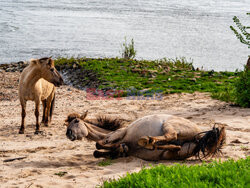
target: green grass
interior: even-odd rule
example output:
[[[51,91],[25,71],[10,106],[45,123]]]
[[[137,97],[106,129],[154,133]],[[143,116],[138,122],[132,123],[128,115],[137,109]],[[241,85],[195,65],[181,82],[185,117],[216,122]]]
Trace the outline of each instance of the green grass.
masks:
[[[241,159],[237,161],[229,160],[222,163],[220,162],[213,162],[209,164],[204,163],[201,165],[195,165],[191,166],[183,165],[178,164],[170,166],[166,166],[162,164],[157,166],[150,169],[143,169],[137,173],[128,174],[118,180],[105,181],[101,187],[110,188],[131,187],[142,188],[147,187],[158,188],[169,187],[167,188],[176,187],[186,188],[193,187],[201,188],[212,187],[243,187],[250,187],[250,157],[245,159]]]
[[[180,59],[166,59],[150,61],[142,60],[128,60],[116,58],[99,59],[81,58],[76,59],[74,58],[58,58],[55,62],[57,68],[60,69],[72,67],[76,65],[83,70],[91,71],[95,73],[100,81],[99,89],[111,89],[124,90],[123,96],[128,95],[131,91],[129,90],[145,90],[149,93],[160,92],[165,94],[174,93],[179,93],[183,92],[192,93],[196,91],[203,92],[208,92],[212,93],[212,97],[229,102],[234,100],[234,98],[229,96],[227,92],[231,92],[232,90],[233,84],[238,77],[238,72],[219,72],[198,70],[194,70],[191,62],[187,62],[184,58]]]
[[[108,166],[112,164],[112,160],[108,159],[106,159],[102,160],[102,161],[98,163],[98,166]]]
[[[69,172],[64,171],[60,171],[60,172],[53,174],[58,176],[61,177],[67,174]]]

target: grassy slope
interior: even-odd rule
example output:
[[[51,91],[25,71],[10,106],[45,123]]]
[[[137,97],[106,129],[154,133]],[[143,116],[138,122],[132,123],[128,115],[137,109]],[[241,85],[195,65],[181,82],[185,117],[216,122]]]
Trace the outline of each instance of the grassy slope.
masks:
[[[112,88],[126,91],[132,88],[137,90],[141,90],[145,89],[152,92],[174,93],[187,92],[191,93],[195,91],[206,92],[211,92],[213,97],[228,101],[232,100],[227,93],[231,93],[232,84],[235,80],[237,76],[237,73],[231,72],[225,72],[203,71],[193,69],[192,63],[188,63],[185,59],[178,59],[172,60],[166,59],[154,61],[139,60],[127,60],[115,58],[103,59],[97,59],[81,58],[77,59],[71,58],[61,58],[56,60],[57,67],[61,67],[66,65],[72,68],[74,64],[81,67],[85,70],[90,70],[96,73],[103,84],[99,85],[99,89]]]
[[[166,166],[162,164],[157,166],[150,169],[144,169],[137,173],[127,174],[127,176],[119,179],[120,180],[105,181],[102,187],[112,187],[116,188],[123,187],[152,187],[156,188],[169,187],[206,187],[250,187],[250,157],[245,159],[241,159],[237,161],[229,160],[222,163],[218,162],[214,162],[209,164],[203,163],[202,165],[198,165],[190,166],[177,164],[172,166]]]

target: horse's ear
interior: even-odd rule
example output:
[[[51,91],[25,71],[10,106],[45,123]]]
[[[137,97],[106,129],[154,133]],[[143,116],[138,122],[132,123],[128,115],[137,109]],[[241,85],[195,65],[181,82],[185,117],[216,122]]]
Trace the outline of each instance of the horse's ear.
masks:
[[[81,120],[84,120],[86,117],[88,113],[88,110],[84,112],[80,117]]]
[[[45,63],[49,65],[52,65],[53,61],[51,58],[53,56],[49,57],[50,58],[47,57],[39,59],[40,64],[41,63]]]
[[[30,62],[30,64],[37,64],[38,63],[37,59],[31,59]]]
[[[47,63],[48,59],[46,56],[45,58],[43,58],[39,59],[39,63],[43,64],[41,63]]]
[[[50,57],[48,60],[48,65],[51,66],[52,64],[52,59]]]

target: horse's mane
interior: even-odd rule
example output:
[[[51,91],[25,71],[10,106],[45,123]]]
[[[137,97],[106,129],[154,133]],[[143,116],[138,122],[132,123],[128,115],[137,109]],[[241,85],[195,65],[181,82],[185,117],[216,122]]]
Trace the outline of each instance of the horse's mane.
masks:
[[[31,65],[35,65],[38,59],[40,61],[44,61],[52,58],[50,57],[42,57],[44,58],[36,59],[30,59],[29,63],[30,62],[29,64]]]
[[[114,118],[103,116],[99,116],[95,119],[93,120],[85,119],[85,118],[87,114],[85,112],[85,114],[81,116],[80,114],[76,113],[70,113],[65,121],[66,122],[69,124],[71,121],[77,118],[78,118],[86,122],[101,128],[106,129],[104,130],[114,131],[122,127],[123,123],[123,121],[122,119]]]
[[[42,57],[44,58],[40,58],[39,61],[48,60],[46,59],[51,59],[51,57]]]
[[[122,119],[114,118],[104,116],[100,116],[96,118],[97,122],[97,126],[104,129],[112,131],[114,131],[122,127],[123,123],[123,120]]]
[[[71,121],[77,118],[80,118],[80,115],[77,113],[72,113],[68,115],[66,120],[65,121],[66,123],[70,123]]]

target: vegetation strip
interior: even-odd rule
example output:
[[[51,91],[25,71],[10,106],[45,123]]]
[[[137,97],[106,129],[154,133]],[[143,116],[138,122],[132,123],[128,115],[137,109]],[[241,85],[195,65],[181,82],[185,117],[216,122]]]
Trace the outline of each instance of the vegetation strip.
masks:
[[[135,93],[138,95],[138,91],[144,91],[139,93],[141,95],[150,95],[153,93],[161,93],[165,94],[186,92],[188,93],[192,93],[196,91],[203,92],[208,92],[212,93],[212,97],[229,102],[229,101],[234,102],[234,83],[239,77],[240,72],[232,72],[222,71],[220,72],[199,70],[194,68],[191,62],[187,62],[185,58],[179,59],[166,59],[150,61],[142,60],[131,60],[115,58],[100,59],[80,58],[60,58],[55,61],[58,70],[69,72],[69,75],[74,75],[79,81],[72,80],[74,86],[76,82],[76,86],[81,88],[95,86],[99,89],[107,90],[114,89],[123,91],[121,96],[128,96]],[[95,84],[92,83],[94,79]]]
[[[191,165],[191,166],[176,164],[172,166],[166,166],[161,164],[150,169],[143,169],[137,173],[128,174],[118,180],[105,181],[101,187],[107,188],[114,187],[114,188],[125,187],[138,187],[136,188],[145,187],[153,187],[157,188],[166,187],[250,187],[250,156],[245,159],[241,159],[237,161],[230,160],[223,162],[213,162],[209,164],[205,163],[201,165]]]

